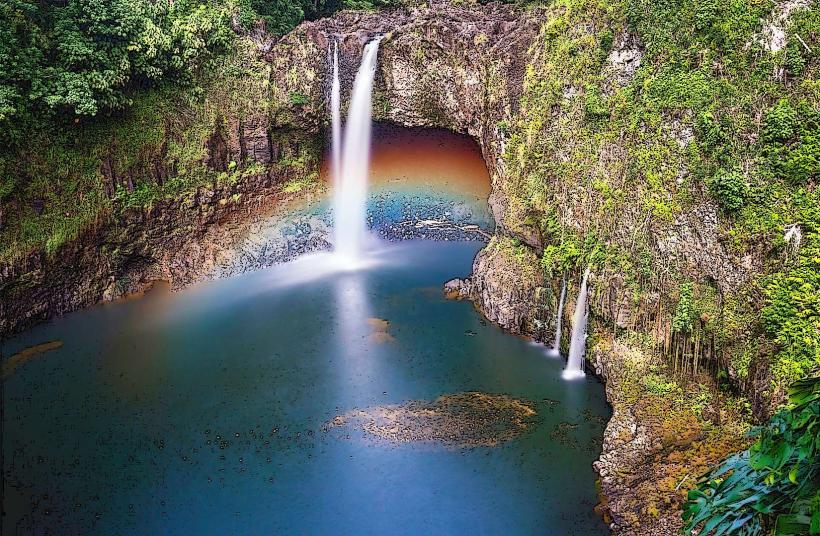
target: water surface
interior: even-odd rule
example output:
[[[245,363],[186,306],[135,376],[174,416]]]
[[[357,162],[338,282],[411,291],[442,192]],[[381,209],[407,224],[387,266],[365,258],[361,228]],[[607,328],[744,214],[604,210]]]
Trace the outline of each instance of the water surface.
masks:
[[[592,378],[566,383],[560,377],[564,360],[547,357],[544,349],[485,322],[469,303],[444,300],[440,285],[450,277],[467,274],[480,243],[409,242],[385,246],[380,263],[358,272],[316,274],[286,265],[192,287],[180,293],[150,292],[144,297],[76,312],[22,334],[3,345],[4,357],[39,343],[61,339],[64,345],[20,362],[3,384],[4,534],[53,533],[144,534],[246,533],[255,534],[606,534],[606,528],[593,512],[596,497],[593,468],[608,411],[602,386]],[[538,413],[536,425],[517,437],[494,446],[456,448],[434,444],[379,442],[324,426],[337,415],[369,407],[435,398],[466,391],[504,394],[534,402]]]

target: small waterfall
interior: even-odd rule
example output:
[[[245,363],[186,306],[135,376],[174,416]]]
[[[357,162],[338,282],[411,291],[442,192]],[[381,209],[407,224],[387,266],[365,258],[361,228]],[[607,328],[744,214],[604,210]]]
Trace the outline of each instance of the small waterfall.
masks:
[[[340,180],[341,166],[342,135],[341,130],[341,116],[339,66],[338,53],[338,42],[334,40],[333,65],[333,79],[331,91],[332,127],[332,145],[331,176],[334,184],[338,184]]]
[[[562,375],[564,379],[572,379],[584,376],[584,360],[586,347],[587,327],[587,319],[588,315],[587,306],[587,281],[590,271],[588,267],[584,274],[574,313],[568,360],[567,365]]]
[[[372,90],[377,64],[377,56],[380,38],[376,38],[365,46],[361,63],[355,78],[347,120],[345,127],[343,145],[341,153],[341,173],[335,180],[333,196],[334,220],[334,250],[336,258],[349,267],[356,267],[359,263],[366,234],[366,207],[370,144],[371,140]]]
[[[556,330],[553,347],[550,352],[551,354],[556,356],[560,355],[560,347],[562,327],[563,309],[565,300],[566,288],[566,279],[564,279],[562,283],[562,287],[559,300],[556,321]]]

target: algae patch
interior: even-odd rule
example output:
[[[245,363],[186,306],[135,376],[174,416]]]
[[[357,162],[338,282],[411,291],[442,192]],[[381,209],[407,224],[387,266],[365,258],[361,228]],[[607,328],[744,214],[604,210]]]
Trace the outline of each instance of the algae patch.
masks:
[[[19,365],[25,362],[29,359],[45,352],[60,348],[64,343],[60,340],[56,340],[43,343],[23,349],[23,350],[11,356],[7,360],[2,363],[2,380],[7,379]]]
[[[466,392],[442,396],[432,401],[417,400],[395,405],[376,406],[339,415],[326,424],[326,429],[339,428],[356,429],[362,431],[367,439],[378,440],[399,444],[424,442],[442,445],[447,447],[464,448],[484,446],[495,446],[502,442],[511,440],[532,427],[536,420],[536,412],[534,403],[504,395],[475,392]]]

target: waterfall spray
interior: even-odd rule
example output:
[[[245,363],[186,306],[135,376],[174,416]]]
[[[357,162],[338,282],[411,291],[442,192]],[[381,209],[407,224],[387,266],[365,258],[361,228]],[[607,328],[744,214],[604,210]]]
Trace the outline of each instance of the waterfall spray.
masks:
[[[584,376],[584,361],[586,345],[587,312],[587,281],[590,271],[588,267],[584,274],[575,307],[568,360],[567,365],[561,376],[565,379],[572,379]]]
[[[556,329],[553,347],[550,351],[551,354],[556,356],[560,355],[560,347],[562,327],[563,310],[566,292],[566,278],[562,282],[562,287],[559,300],[556,321]]]
[[[354,267],[359,264],[366,233],[366,215],[367,181],[371,135],[372,90],[377,64],[377,56],[380,38],[376,38],[365,46],[361,63],[355,78],[347,121],[345,125],[343,145],[341,153],[341,172],[334,186],[333,198],[334,216],[334,251],[337,259],[349,267]]]

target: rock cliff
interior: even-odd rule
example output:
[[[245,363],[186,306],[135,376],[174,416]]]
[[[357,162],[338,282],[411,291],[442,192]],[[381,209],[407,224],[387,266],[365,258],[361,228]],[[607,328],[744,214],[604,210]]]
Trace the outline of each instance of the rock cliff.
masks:
[[[556,8],[521,9],[493,3],[481,6],[432,3],[424,6],[372,13],[343,12],[332,18],[306,23],[276,42],[259,35],[243,37],[250,65],[263,86],[254,105],[240,99],[206,123],[201,164],[213,171],[251,170],[228,185],[203,186],[187,198],[158,202],[150,211],[128,209],[92,228],[51,256],[39,251],[0,268],[0,331],[11,332],[55,315],[142,288],[152,280],[169,278],[176,288],[213,272],[223,254],[236,248],[238,232],[287,197],[282,185],[317,173],[327,113],[331,43],[339,42],[344,74],[343,92],[348,94],[364,43],[377,34],[383,35],[374,99],[374,117],[409,126],[436,126],[471,135],[479,144],[492,178],[491,206],[497,225],[495,238],[476,256],[471,277],[448,284],[448,293],[474,300],[478,309],[505,329],[551,342],[561,280],[567,277],[572,297],[582,258],[597,262],[590,302],[592,322],[590,365],[606,382],[614,413],[606,432],[603,454],[596,466],[601,475],[602,512],[621,534],[672,534],[680,528],[679,509],[684,490],[711,463],[741,444],[740,412],[718,394],[710,375],[698,373],[697,355],[715,370],[726,368],[713,336],[696,330],[686,337],[673,333],[672,321],[688,280],[715,310],[695,320],[704,326],[731,313],[725,304],[735,295],[746,296],[756,274],[765,272],[766,250],[761,246],[738,246],[727,233],[724,216],[701,182],[682,192],[692,172],[680,155],[693,140],[692,119],[664,115],[658,124],[638,126],[651,143],[624,134],[600,140],[590,151],[591,168],[556,174],[552,167],[572,160],[574,132],[583,130],[597,111],[595,98],[608,99],[631,84],[644,58],[644,44],[618,20],[605,55],[597,52],[603,33],[594,20],[574,20]],[[576,49],[595,45],[598,62],[591,68],[599,90],[573,82],[542,88],[535,74],[541,68],[562,69],[551,56],[557,28],[576,39]],[[100,169],[110,193],[149,177],[158,182],[175,174],[175,162],[159,146],[155,165],[133,165],[124,170],[103,159]],[[645,171],[627,159],[629,147],[653,143],[665,148],[656,155],[668,183],[659,188],[649,176],[634,190],[626,177]],[[752,356],[745,377],[735,383],[748,396],[758,417],[765,415],[773,399],[757,387],[767,383],[766,365]],[[759,336],[759,328],[734,325],[726,347]],[[677,382],[678,355],[695,357],[693,370],[681,367],[695,382]],[[541,135],[559,140],[548,153],[532,141]],[[557,100],[548,107],[536,107],[534,97],[552,92]],[[729,429],[721,439],[708,431],[715,422]],[[565,236],[582,237],[570,252]],[[674,370],[659,355],[675,355]],[[685,402],[688,396],[702,397],[700,406]],[[571,298],[565,309],[565,326],[573,309]],[[622,182],[612,186],[600,176]]]

